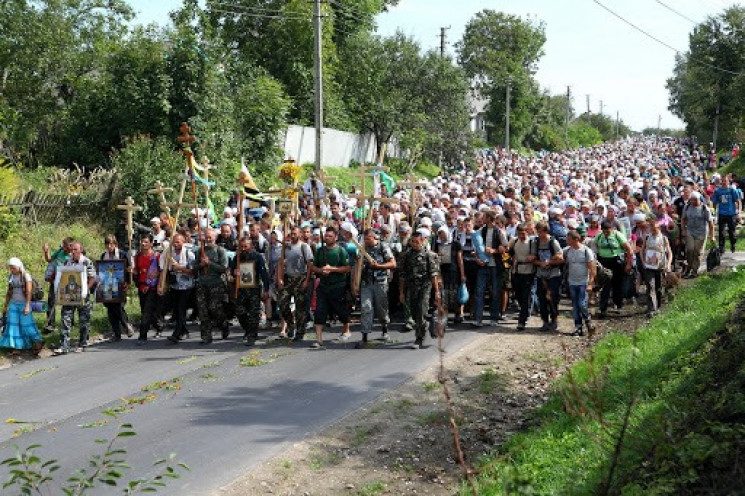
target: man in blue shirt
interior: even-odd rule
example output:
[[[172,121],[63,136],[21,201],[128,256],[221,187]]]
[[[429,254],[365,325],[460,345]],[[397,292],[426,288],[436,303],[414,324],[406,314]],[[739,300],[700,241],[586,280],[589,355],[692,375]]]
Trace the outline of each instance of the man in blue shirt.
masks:
[[[725,227],[728,231],[731,251],[734,252],[736,240],[735,229],[735,221],[739,204],[741,198],[737,190],[731,187],[729,176],[722,177],[720,186],[715,189],[711,199],[713,204],[716,206],[718,215],[718,243],[720,252],[724,252],[725,242]]]

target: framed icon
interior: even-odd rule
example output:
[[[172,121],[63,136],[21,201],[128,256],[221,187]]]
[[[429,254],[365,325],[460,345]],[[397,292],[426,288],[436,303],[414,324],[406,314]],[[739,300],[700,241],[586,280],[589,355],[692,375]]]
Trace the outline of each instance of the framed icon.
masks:
[[[57,268],[55,279],[56,304],[64,306],[81,306],[85,304],[88,295],[87,274],[85,267],[81,265],[73,265],[69,266],[61,266]]]
[[[293,209],[293,201],[291,200],[278,200],[277,203],[277,211],[281,214],[291,214]]]
[[[107,260],[105,261],[97,261],[96,266],[99,282],[96,291],[96,302],[101,303],[121,303],[126,301],[126,292],[124,291],[126,271],[125,260]]]
[[[240,272],[240,277],[238,285],[239,288],[249,289],[258,287],[258,284],[256,270],[256,261],[251,261],[249,262],[242,262],[239,264]]]

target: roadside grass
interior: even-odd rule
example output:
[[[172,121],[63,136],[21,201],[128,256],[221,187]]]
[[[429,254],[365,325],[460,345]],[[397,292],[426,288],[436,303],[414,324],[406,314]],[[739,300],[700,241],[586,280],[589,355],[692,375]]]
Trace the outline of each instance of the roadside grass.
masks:
[[[741,155],[736,159],[732,160],[727,164],[723,167],[720,168],[716,171],[723,175],[730,173],[732,173],[735,178],[741,179],[745,177],[745,158]]]
[[[95,262],[104,250],[103,240],[107,232],[101,227],[94,224],[74,223],[67,225],[58,225],[42,224],[21,228],[0,244],[0,294],[5,294],[7,287],[7,261],[12,257],[19,257],[26,268],[41,285],[45,293],[45,302],[50,286],[43,280],[46,264],[43,258],[42,245],[48,242],[51,252],[59,247],[63,238],[70,236],[81,242],[88,257]],[[93,303],[91,318],[91,336],[96,336],[106,332],[110,329],[105,307],[101,304]],[[126,309],[131,322],[135,323],[139,320],[140,312],[136,294],[131,293],[128,298]],[[46,348],[54,348],[59,346],[60,332],[43,336]],[[34,313],[35,320],[40,331],[44,326],[46,318],[44,313]],[[77,339],[79,334],[77,313],[71,334],[73,339]],[[56,322],[58,329],[60,325],[60,309],[57,307]],[[8,350],[0,352],[0,356],[7,354]]]
[[[661,453],[678,462],[677,458],[687,458],[690,467],[697,460],[710,461],[713,443],[700,441],[701,434],[695,434],[696,443],[689,439],[687,452],[679,453],[668,435],[674,421],[690,423],[689,411],[696,410],[701,394],[716,391],[716,382],[705,386],[697,384],[699,365],[715,366],[709,360],[710,341],[723,329],[732,311],[745,295],[745,270],[741,268],[719,274],[702,276],[693,285],[680,290],[667,310],[634,335],[615,333],[609,335],[597,344],[588,358],[574,365],[568,374],[556,383],[550,399],[536,414],[537,427],[514,436],[500,450],[483,459],[477,480],[479,495],[518,493],[523,494],[674,494],[661,483],[650,493],[635,480],[640,468]],[[741,389],[734,395],[741,434],[735,441],[743,451],[745,403]],[[681,478],[669,483],[670,487],[695,481],[698,473],[706,473],[702,467],[696,467],[682,474],[674,473]],[[740,381],[744,383],[741,356],[738,364]],[[470,488],[463,484],[462,494],[471,494]],[[661,471],[674,465],[661,463]],[[651,488],[656,481],[645,481]],[[613,465],[614,475],[608,476]],[[739,340],[745,339],[741,330]]]
[[[345,193],[349,191],[354,185],[359,192],[361,181],[358,167],[352,165],[349,167],[322,167],[323,172],[328,176],[334,178],[325,185],[327,187],[334,187]],[[412,174],[418,178],[431,179],[440,174],[440,168],[433,164],[421,162],[415,166]],[[303,184],[313,170],[313,164],[303,164],[303,168],[300,181]],[[373,190],[373,181],[372,177],[365,178],[365,192],[370,194]],[[388,174],[392,176],[396,182],[403,180],[403,176],[392,171],[388,171]],[[273,186],[279,187],[279,179]]]

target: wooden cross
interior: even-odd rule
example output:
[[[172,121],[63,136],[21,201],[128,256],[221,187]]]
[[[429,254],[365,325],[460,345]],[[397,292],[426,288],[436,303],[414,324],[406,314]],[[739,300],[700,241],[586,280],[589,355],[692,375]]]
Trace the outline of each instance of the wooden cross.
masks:
[[[159,180],[154,183],[155,188],[148,190],[148,194],[159,195],[160,203],[161,206],[164,207],[169,218],[171,218],[171,214],[170,205],[166,205],[167,203],[165,195],[166,192],[172,192],[174,188],[165,188],[160,180]]]
[[[371,228],[372,221],[373,205],[376,201],[380,203],[394,204],[398,204],[401,202],[398,199],[385,197],[375,197],[373,194],[369,197],[365,197],[361,195],[349,195],[349,198],[356,198],[360,202],[359,206],[364,212],[364,208],[366,201],[369,206],[369,210],[364,220],[363,225],[363,229]]]
[[[184,153],[188,155],[192,155],[193,153],[191,150],[191,144],[196,141],[196,137],[190,133],[190,128],[187,122],[182,122],[178,130],[182,133],[176,139],[181,144],[184,149]]]
[[[140,206],[136,206],[134,201],[131,196],[128,196],[125,201],[123,205],[119,205],[115,208],[125,211],[126,219],[127,223],[126,227],[128,238],[128,249],[132,252],[132,243],[134,231],[133,226],[133,211],[141,211],[143,208]]]
[[[209,171],[217,167],[215,167],[209,163],[209,159],[205,156],[202,161],[202,165],[201,166],[195,163],[195,167],[201,172],[203,173],[203,178],[205,182],[204,186],[205,188],[205,193],[208,194],[210,186],[206,183],[209,181]]]
[[[398,185],[403,187],[409,190],[409,203],[413,206],[415,202],[414,194],[417,186],[422,187],[428,186],[428,183],[425,181],[420,179],[416,181],[416,177],[410,173],[403,177],[405,180],[397,183]]]

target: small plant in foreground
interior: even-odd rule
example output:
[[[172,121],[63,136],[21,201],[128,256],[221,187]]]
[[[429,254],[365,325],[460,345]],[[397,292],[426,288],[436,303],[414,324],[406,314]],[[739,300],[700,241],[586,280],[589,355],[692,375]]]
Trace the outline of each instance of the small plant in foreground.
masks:
[[[97,439],[96,443],[105,445],[103,453],[91,455],[87,468],[82,468],[67,479],[65,486],[60,488],[63,495],[70,496],[81,496],[101,483],[115,488],[123,477],[126,470],[130,468],[125,459],[126,450],[114,446],[117,440],[136,435],[131,424],[121,424],[115,436],[111,440]],[[9,479],[3,484],[2,489],[16,487],[19,495],[46,494],[46,488],[53,480],[53,474],[61,468],[56,459],[44,461],[35,453],[42,445],[29,445],[24,451],[14,444],[15,456],[0,461],[0,466],[9,467]],[[188,470],[187,465],[175,461],[175,456],[171,455],[168,459],[157,459],[153,465],[159,468],[158,473],[148,479],[135,479],[127,482],[122,492],[127,495],[136,494],[140,492],[156,492],[158,487],[165,487],[167,480],[180,478],[179,469]]]

